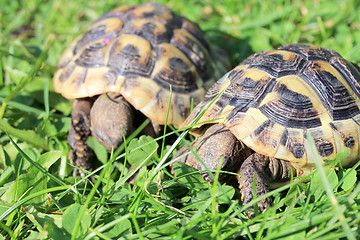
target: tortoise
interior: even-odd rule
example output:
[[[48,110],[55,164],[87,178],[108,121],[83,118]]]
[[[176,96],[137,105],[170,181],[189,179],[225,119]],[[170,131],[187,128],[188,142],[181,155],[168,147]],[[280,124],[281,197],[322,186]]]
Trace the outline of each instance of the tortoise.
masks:
[[[128,136],[138,124],[148,117],[152,122],[151,126],[146,128],[144,134],[155,135],[159,133],[160,126],[166,122],[178,128],[188,115],[192,104],[198,104],[204,96],[207,89],[229,69],[230,56],[225,51],[214,45],[210,45],[198,25],[184,17],[176,14],[168,8],[162,5],[154,3],[145,3],[140,5],[126,6],[120,7],[106,13],[96,20],[86,32],[74,40],[61,56],[53,81],[54,90],[73,102],[68,142],[71,148],[69,155],[70,162],[83,169],[92,170],[91,152],[86,143],[89,136],[93,135],[108,151],[119,146],[123,141],[123,135]]]
[[[315,157],[330,160],[334,159],[336,154],[347,150],[348,154],[342,161],[342,167],[349,167],[358,161],[360,152],[359,140],[360,134],[360,67],[346,60],[333,50],[306,44],[289,44],[274,50],[260,52],[250,56],[216,82],[207,92],[203,101],[197,105],[184,123],[182,127],[192,127],[191,131],[197,138],[190,145],[203,160],[208,169],[213,171],[217,169],[220,159],[224,156],[222,170],[236,172],[242,201],[246,204],[253,200],[252,184],[256,175],[256,193],[259,197],[269,192],[269,187],[281,184],[291,179],[291,173],[295,177],[308,175],[315,167]],[[174,161],[180,161],[202,171],[206,169],[189,150],[185,145],[173,157]],[[270,197],[258,202],[258,209],[262,212],[273,204]],[[202,177],[212,180],[206,170]],[[198,125],[192,124],[198,118]],[[250,218],[255,215],[250,211]]]

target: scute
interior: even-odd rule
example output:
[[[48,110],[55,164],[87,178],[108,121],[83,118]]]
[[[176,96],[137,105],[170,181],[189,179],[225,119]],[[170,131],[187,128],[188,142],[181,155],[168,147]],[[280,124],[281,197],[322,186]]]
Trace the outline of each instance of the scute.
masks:
[[[320,47],[306,44],[290,44],[282,47],[278,48],[279,50],[283,50],[294,53],[309,61],[316,61],[318,60],[328,62],[334,57],[337,58],[341,58],[341,56],[336,52],[330,49]]]
[[[77,42],[76,40],[76,44],[74,48],[73,53],[75,55],[82,52],[85,47],[89,45],[93,45],[93,42],[98,42],[109,43],[106,41],[110,41],[114,39],[123,26],[123,21],[120,20],[122,19],[116,18],[109,18],[101,21],[96,22],[90,27],[86,33],[85,32]]]
[[[304,44],[294,44],[283,46],[276,50],[257,53],[246,59],[222,78],[209,89],[204,99],[193,111],[182,126],[189,126],[200,114],[199,125],[193,127],[192,132],[196,135],[202,132],[204,121],[223,124],[240,140],[256,152],[269,156],[297,163],[301,166],[314,164],[314,156],[318,155],[322,159],[334,159],[336,154],[345,151],[350,152],[343,162],[343,166],[348,166],[356,162],[360,154],[359,143],[360,131],[360,114],[359,109],[360,103],[359,84],[360,78],[359,67],[345,60],[337,53],[331,50]],[[311,145],[315,145],[315,153],[312,149]]]
[[[275,77],[279,77],[287,75],[295,74],[300,71],[304,68],[305,59],[296,54],[284,51],[272,51],[267,53],[266,53],[260,58],[255,58],[251,63],[249,67],[262,70],[270,74]]]
[[[102,40],[98,40],[92,42],[82,49],[74,60],[75,64],[78,66],[86,68],[91,68],[100,67],[104,66],[105,60],[105,56],[108,49],[109,44]]]
[[[162,21],[151,19],[138,19],[140,20],[130,22],[130,23],[125,26],[123,32],[122,30],[122,34],[131,34],[136,35],[142,37],[148,41],[153,45],[156,45],[162,43],[169,42],[172,33],[171,32],[172,28],[166,24],[165,25]]]
[[[202,82],[198,76],[195,66],[191,62],[186,56],[186,55],[173,45],[166,43],[158,46],[157,51],[157,59],[155,67],[151,77],[154,81],[165,89],[170,89],[170,85],[173,92],[178,93],[190,93],[199,89],[202,84]]]
[[[92,25],[83,35],[78,37],[63,54],[60,60],[54,78],[54,90],[69,99],[89,97],[109,92],[121,93],[127,101],[151,119],[161,124],[165,123],[169,101],[171,101],[168,123],[179,126],[189,113],[192,101],[198,103],[204,97],[205,89],[212,85],[229,64],[223,51],[210,46],[204,38],[201,30],[196,24],[181,16],[177,15],[169,9],[157,3],[145,3],[141,5],[120,7],[105,14],[95,21]],[[172,93],[170,95],[170,85]]]
[[[154,65],[155,57],[153,52],[152,45],[145,39],[135,35],[131,35],[125,34],[120,36],[112,46],[109,54],[108,61],[107,65],[117,73],[117,75],[123,76],[132,75],[140,75],[145,77],[149,77],[153,69]]]
[[[159,4],[151,3],[145,3],[143,4],[138,6],[126,16],[128,21],[132,21],[138,19],[147,19],[147,18],[156,20],[160,20],[166,22],[171,22],[173,21],[175,17],[173,12],[169,9]]]

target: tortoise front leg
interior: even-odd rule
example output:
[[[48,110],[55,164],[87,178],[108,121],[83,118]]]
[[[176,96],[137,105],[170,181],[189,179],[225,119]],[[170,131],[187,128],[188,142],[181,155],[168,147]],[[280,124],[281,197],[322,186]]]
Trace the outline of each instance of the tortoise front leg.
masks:
[[[269,184],[272,182],[278,182],[290,180],[292,170],[294,178],[299,175],[299,172],[294,168],[290,162],[273,158],[268,157],[258,153],[254,153],[245,160],[240,169],[238,173],[239,175],[238,180],[241,194],[241,198],[244,204],[244,205],[252,201],[254,199],[252,185],[256,174],[256,190],[257,198],[269,192]],[[262,212],[272,205],[272,198],[267,198],[258,202],[258,207],[260,212]],[[248,211],[249,217],[254,217],[254,213]]]
[[[207,129],[203,135],[190,144],[204,162],[210,171],[215,171],[218,167],[219,162],[223,157],[224,159],[221,169],[225,171],[233,172],[237,172],[243,162],[250,154],[250,149],[237,140],[235,136],[224,125],[216,124]],[[178,158],[178,161],[182,162],[200,171],[204,171],[202,175],[206,181],[212,182],[212,180],[207,172],[204,172],[205,168],[197,159],[195,155],[190,152],[189,147],[185,146],[177,152],[173,158],[174,159]],[[228,175],[220,174],[220,180],[225,181],[229,177]]]
[[[92,152],[91,152],[86,143],[87,140],[91,133],[90,126],[90,111],[92,104],[93,100],[89,98],[82,99],[77,99],[73,101],[73,108],[71,116],[71,124],[68,137],[68,143],[72,149],[69,152],[68,156],[70,163],[78,167],[91,171],[92,169],[92,165],[90,160]],[[74,177],[76,174],[78,170],[74,169]],[[85,175],[82,172],[81,175]]]

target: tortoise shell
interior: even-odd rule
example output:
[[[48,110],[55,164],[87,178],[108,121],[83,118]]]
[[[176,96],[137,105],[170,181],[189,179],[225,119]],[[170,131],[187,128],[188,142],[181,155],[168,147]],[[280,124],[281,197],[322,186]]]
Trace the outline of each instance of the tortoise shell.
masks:
[[[185,121],[184,126],[188,126],[202,114],[198,121],[199,125],[192,127],[195,134],[200,132],[205,121],[223,124],[240,140],[253,150],[264,155],[290,161],[301,166],[314,162],[314,156],[318,155],[321,159],[334,159],[336,154],[348,150],[348,154],[343,162],[343,166],[348,166],[352,164],[359,158],[360,114],[360,68],[355,64],[344,59],[336,52],[329,49],[303,44],[284,45],[276,50],[257,53],[249,57],[228,73],[223,76],[207,93],[203,101],[199,104]],[[310,147],[314,142],[316,147]]]
[[[171,95],[171,102],[168,119],[168,123],[178,127],[189,114],[192,101],[196,104],[203,98],[207,89],[226,71],[228,59],[226,55],[220,50],[209,45],[198,25],[181,16],[176,15],[170,9],[155,3],[146,3],[141,5],[120,7],[105,14],[95,21],[86,33],[76,39],[64,52],[59,62],[57,71],[54,76],[54,90],[69,99],[89,97],[109,92],[120,93],[135,108],[159,124],[164,125]]]

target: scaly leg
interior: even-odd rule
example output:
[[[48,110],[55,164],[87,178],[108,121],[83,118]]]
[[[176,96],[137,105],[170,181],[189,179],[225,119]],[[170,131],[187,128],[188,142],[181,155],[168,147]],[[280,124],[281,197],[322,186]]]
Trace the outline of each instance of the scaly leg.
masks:
[[[92,169],[92,164],[90,159],[92,154],[87,145],[86,142],[91,133],[90,126],[90,111],[93,101],[89,98],[85,98],[83,99],[77,99],[73,101],[73,110],[71,116],[71,124],[68,137],[68,142],[71,148],[68,156],[70,160],[70,163],[78,167],[91,171]],[[77,172],[74,168],[74,177]],[[83,172],[79,174],[84,175]]]
[[[258,153],[254,153],[245,160],[238,172],[240,176],[238,179],[241,194],[243,203],[246,204],[253,200],[253,194],[252,185],[256,174],[256,193],[258,197],[259,197],[269,192],[269,184],[272,182],[277,182],[286,181],[290,179],[292,170],[294,178],[295,177],[301,174],[293,166],[290,162],[273,158],[268,157]],[[258,207],[260,212],[262,212],[272,205],[272,198],[267,198],[258,202]],[[254,214],[252,212],[248,212],[250,218],[254,217]]]

